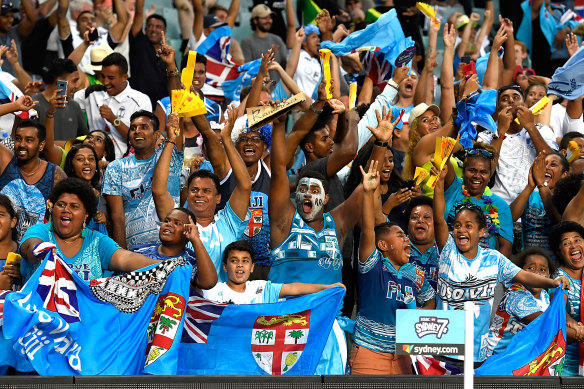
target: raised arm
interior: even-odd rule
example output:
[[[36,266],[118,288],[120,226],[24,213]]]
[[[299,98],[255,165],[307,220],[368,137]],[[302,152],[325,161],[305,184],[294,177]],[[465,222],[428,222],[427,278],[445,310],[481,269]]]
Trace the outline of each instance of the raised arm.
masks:
[[[439,29],[439,24],[437,27],[434,23],[430,23],[429,32],[428,48],[427,48],[425,64],[419,79],[414,96],[414,105],[424,102],[427,104],[433,104],[433,72],[436,66],[438,65],[436,61],[437,55],[436,47],[437,41],[437,37]]]
[[[273,61],[275,54],[274,49],[272,48],[262,55],[262,58],[259,70],[257,75],[254,80],[252,84],[251,89],[247,97],[246,108],[256,107],[259,105],[263,82],[264,82],[264,78],[268,76],[268,68],[269,64]]]
[[[232,209],[241,220],[244,220],[247,214],[251,191],[251,179],[244,163],[239,153],[236,149],[231,138],[231,134],[237,117],[233,107],[229,106],[227,111],[228,117],[227,121],[221,133],[224,149],[232,169],[236,184],[235,188],[230,196],[229,203]]]
[[[167,139],[165,143],[164,148],[156,164],[153,176],[152,185],[151,189],[156,210],[159,220],[163,220],[175,206],[173,198],[168,191],[167,186],[172,156],[174,147],[181,151],[183,134],[182,129],[179,125],[179,119],[176,113],[171,113],[168,117],[168,121],[166,125],[167,135]]]
[[[286,65],[286,73],[291,77],[293,77],[297,69],[297,65],[298,65],[301,48],[302,43],[305,38],[305,32],[302,26],[295,34],[295,40],[293,43]]]
[[[451,113],[456,104],[454,90],[454,73],[453,66],[455,42],[456,42],[456,30],[454,25],[446,23],[444,26],[443,36],[444,46],[444,52],[440,78],[441,91],[440,108],[441,113],[440,117],[443,123],[447,122],[450,118]]]
[[[144,17],[144,0],[136,0],[135,4],[134,13],[134,18],[131,27],[131,33],[133,37],[136,37],[143,27]]]
[[[445,208],[445,199],[444,194],[445,186],[444,182],[447,174],[447,170],[452,169],[449,162],[448,162],[446,167],[441,171],[434,190],[433,207],[434,226],[436,242],[440,252],[446,244],[449,235],[448,226],[444,218]]]
[[[328,159],[327,166],[327,176],[332,176],[353,160],[358,150],[358,137],[357,126],[359,121],[359,117],[356,111],[352,110],[348,113],[344,112],[345,108],[344,104],[338,100],[333,99],[328,102],[332,107],[334,112],[343,112],[339,114],[337,128],[334,139],[333,151]]]
[[[530,110],[526,107],[521,106],[517,108],[517,117],[519,121],[521,126],[527,130],[530,137],[537,152],[537,153],[548,154],[554,151],[548,144],[540,133],[535,125],[535,121],[534,116]]]
[[[562,216],[555,207],[552,200],[552,193],[550,188],[544,184],[545,180],[546,168],[545,158],[547,154],[541,153],[535,159],[533,167],[533,179],[535,184],[539,190],[539,194],[542,200],[546,214],[553,224],[560,223]]]
[[[497,86],[499,87],[513,83],[513,75],[516,67],[515,60],[515,49],[514,30],[512,22],[507,18],[502,18],[499,16],[500,23],[504,28],[506,32],[507,38],[505,45],[505,50],[503,58],[503,65],[502,78],[501,83]],[[492,0],[486,4],[492,4]]]
[[[480,48],[484,39],[490,32],[492,28],[494,20],[494,10],[493,1],[487,1],[485,7],[485,11],[483,15],[484,18],[483,23],[477,35],[476,36],[475,40],[476,46]]]
[[[239,12],[240,4],[240,0],[231,0],[229,9],[228,10],[228,15],[225,21],[226,21],[229,27],[232,28],[235,24],[236,19]]]
[[[194,14],[193,33],[196,41],[198,41],[203,33],[204,21],[204,12],[202,2],[202,0],[191,0],[192,2]]]
[[[66,95],[57,96],[58,90],[53,93],[49,102],[49,107],[46,114],[44,123],[46,131],[45,147],[43,151],[43,156],[49,161],[58,166],[61,165],[63,154],[63,150],[59,147],[55,145],[54,138],[54,116],[57,109],[65,108],[66,104]]]
[[[210,289],[216,285],[218,278],[216,269],[205,247],[200,238],[198,229],[196,224],[189,215],[189,224],[185,224],[185,235],[192,245],[196,260],[197,270],[197,279],[193,280],[197,287],[204,289]]]
[[[207,156],[213,167],[215,174],[222,180],[227,174],[231,166],[220,138],[211,128],[208,119],[203,115],[199,115],[192,118],[194,124],[203,137],[205,144],[206,144]]]
[[[502,25],[495,36],[487,64],[487,66],[483,81],[483,89],[497,89],[499,82],[499,61],[498,52],[500,48],[505,42],[508,38],[507,33],[504,26]]]
[[[111,26],[110,31],[110,35],[114,42],[121,42],[125,36],[123,35],[131,15],[128,9],[124,0],[113,0],[113,6],[117,16],[117,20],[114,25]]]
[[[71,33],[69,21],[67,17],[67,13],[69,5],[69,0],[58,0],[57,17],[57,21],[59,36],[62,40],[63,39],[67,38]]]
[[[375,234],[374,230],[375,224],[375,196],[381,196],[376,190],[378,188],[380,181],[380,176],[378,170],[378,161],[371,161],[367,172],[360,166],[361,171],[363,175],[363,192],[361,222],[361,232],[359,246],[359,261],[363,263],[372,254],[376,247]]]
[[[569,202],[562,216],[562,221],[573,221],[584,225],[584,185],[581,184],[581,186],[575,197]]]
[[[293,95],[303,92],[299,88],[295,81],[290,77],[278,62],[272,61],[268,66],[268,71],[273,70],[277,71],[285,88]],[[298,108],[299,107],[301,111],[305,111],[309,109],[313,101],[310,97],[305,95],[305,101],[299,104]]]
[[[292,0],[286,0],[286,11],[285,9],[286,17],[286,45],[289,50],[294,46],[295,42],[296,28],[296,19],[294,13],[294,9]]]
[[[173,47],[167,44],[164,30],[162,32],[162,43],[159,54],[160,57],[166,65],[168,84],[169,94],[172,99],[172,90],[176,90],[181,89],[181,87],[179,75],[175,60],[175,51]]]
[[[20,8],[25,12],[21,12],[21,20],[18,24],[18,32],[20,36],[25,37],[29,36],[33,29],[37,21],[37,10],[33,1],[29,0],[22,0],[21,3],[22,7]]]
[[[510,208],[513,222],[517,221],[524,213],[525,206],[531,194],[534,190],[536,186],[533,177],[533,172],[535,164],[535,160],[531,167],[529,172],[528,183],[524,189],[516,198],[510,205]],[[539,156],[535,159],[539,158]]]
[[[82,43],[75,47],[71,53],[69,54],[68,59],[72,60],[78,66],[90,45],[94,43],[89,41],[89,34],[92,29],[89,29],[83,33],[83,39]]]

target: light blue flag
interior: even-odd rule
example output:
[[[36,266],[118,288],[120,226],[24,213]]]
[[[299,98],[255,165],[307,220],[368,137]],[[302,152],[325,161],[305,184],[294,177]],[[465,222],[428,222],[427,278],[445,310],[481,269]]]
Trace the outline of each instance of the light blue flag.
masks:
[[[551,304],[547,310],[512,338],[506,350],[502,353],[493,355],[484,362],[481,367],[475,370],[476,375],[521,375],[544,376],[561,376],[567,342],[566,337],[566,312],[564,302],[564,293],[560,286],[556,288]]]
[[[18,368],[27,362],[41,375],[160,374],[176,374],[178,349],[184,318],[192,267],[185,259],[179,258],[165,261],[141,270],[114,277],[91,280],[88,285],[72,271],[65,262],[49,253],[22,291],[8,294],[5,299],[3,314],[3,332],[5,339],[11,342],[12,347],[3,349],[4,354],[12,351],[12,366]]]
[[[584,50],[581,46],[576,53],[561,67],[557,68],[548,86],[549,93],[558,95],[569,100],[573,100],[584,95]]]
[[[179,374],[291,375],[311,375],[315,373],[345,291],[341,288],[330,288],[313,295],[308,295],[277,303],[238,305],[217,304],[191,294],[188,305],[179,358]]]
[[[474,97],[468,100],[461,100],[456,104],[457,110],[457,116],[455,119],[455,123],[459,128],[460,137],[459,142],[466,149],[473,149],[473,142],[477,136],[477,132],[473,123],[482,127],[492,132],[496,132],[497,128],[492,116],[496,108],[496,103],[497,91],[493,89],[483,91]]]
[[[331,41],[325,41],[320,44],[322,48],[330,49],[335,56],[344,56],[356,51],[378,51],[391,52],[390,48],[396,47],[405,37],[396,13],[395,8],[381,15],[376,22],[369,25],[364,29],[352,33],[339,43],[335,43]],[[399,52],[394,55],[399,55]]]
[[[235,101],[240,101],[240,96],[241,90],[246,86],[251,85],[252,79],[254,77],[258,74],[261,62],[261,58],[248,62],[238,67],[237,70],[240,74],[237,78],[230,80],[225,81],[222,83],[222,87],[225,97]]]

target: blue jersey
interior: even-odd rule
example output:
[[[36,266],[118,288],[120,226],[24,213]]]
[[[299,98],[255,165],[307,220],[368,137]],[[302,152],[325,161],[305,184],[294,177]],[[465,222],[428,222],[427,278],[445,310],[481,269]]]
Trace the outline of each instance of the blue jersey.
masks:
[[[11,199],[17,214],[17,222],[16,227],[17,233],[17,242],[22,242],[22,237],[29,227],[36,224],[41,224],[45,222],[45,216],[48,216],[46,203],[53,188],[54,180],[55,165],[47,161],[46,170],[42,177],[35,184],[28,184],[22,175],[18,166],[15,155],[0,176],[0,193],[7,195]]]
[[[550,304],[548,293],[542,289],[539,300],[521,284],[517,283],[510,287],[504,295],[496,311],[491,323],[487,348],[487,357],[493,354],[497,354],[503,352],[507,347],[513,336],[525,327],[528,323],[524,321],[525,317],[538,312],[544,312]]]
[[[412,245],[410,255],[409,262],[416,266],[418,268],[422,270],[425,274],[426,279],[429,283],[432,288],[436,291],[437,285],[438,275],[438,271],[439,255],[437,246],[435,244],[422,254],[415,245]]]
[[[359,261],[359,268],[358,281],[359,295],[358,310],[353,338],[354,342],[359,345],[375,351],[387,353],[395,353],[395,339],[396,313],[397,309],[415,308],[416,303],[421,306],[434,297],[434,291],[430,286],[426,279],[423,271],[408,263],[396,270],[393,264],[376,249],[375,249],[365,262]]]
[[[455,215],[454,213],[456,205],[460,204],[465,197],[462,191],[462,181],[459,177],[455,177],[451,185],[446,190],[444,194],[445,198],[445,213],[444,217],[448,225],[450,231],[452,231],[452,227]],[[494,206],[498,208],[498,216],[500,225],[498,235],[507,240],[513,243],[513,224],[509,205],[501,198],[493,193],[491,197]],[[480,241],[480,246],[484,248],[497,249],[497,234],[489,234],[487,231],[488,238],[482,237]],[[486,205],[485,200],[469,197],[471,203],[478,205],[483,209]],[[491,216],[489,212],[484,209],[484,213],[487,220],[487,227],[493,226]]]
[[[495,288],[498,283],[510,284],[520,269],[502,254],[495,250],[478,247],[477,256],[473,259],[468,259],[461,254],[455,244],[454,237],[450,236],[440,255],[439,262],[439,270],[438,289],[439,299],[437,309],[448,310],[462,310],[465,301],[471,301],[478,305],[479,313],[475,313],[474,328],[474,350],[475,362],[483,361],[486,357],[486,339],[488,335],[490,318],[495,292]]]
[[[323,214],[324,226],[318,233],[308,225],[295,211],[289,235],[271,252],[272,266],[267,279],[273,282],[282,283],[302,282],[320,284],[331,284],[342,281],[342,272],[343,260],[337,237],[335,223],[330,213]]]
[[[75,272],[85,281],[111,275],[112,273],[108,271],[111,257],[120,247],[113,239],[96,231],[85,228],[83,242],[79,251],[72,257],[67,257],[61,250],[55,238],[53,231],[52,223],[34,225],[27,230],[23,238],[23,243],[30,238],[37,238],[44,242],[50,242],[56,245],[58,254],[71,268]],[[21,260],[21,271],[24,284],[31,276],[41,263],[32,264],[26,260]]]
[[[102,194],[121,196],[123,200],[125,219],[125,224],[127,247],[131,250],[134,246],[158,242],[158,219],[152,194],[152,176],[163,147],[159,147],[151,157],[145,160],[137,160],[134,155],[124,158],[115,160],[109,164],[105,173]],[[180,173],[183,163],[183,153],[174,148],[172,155],[167,189],[177,205],[179,201],[180,189]]]
[[[555,272],[555,278],[562,276],[568,277],[570,282],[570,287],[566,294],[567,294],[567,299],[566,310],[570,317],[580,323],[580,312],[581,308],[580,304],[581,288],[581,280],[573,278],[566,272],[560,268]],[[567,345],[564,366],[562,372],[563,376],[579,376],[579,342],[574,342]]]
[[[526,204],[525,205],[523,214],[521,218],[523,230],[523,244],[524,248],[535,247],[539,247],[549,251],[549,235],[554,224],[552,223],[545,210],[545,209],[540,195],[536,188],[530,195]]]
[[[197,223],[200,238],[217,270],[218,278],[218,282],[227,282],[228,278],[226,273],[222,265],[222,258],[223,252],[226,246],[234,241],[241,239],[242,234],[247,224],[247,219],[241,220],[233,210],[228,202],[225,208],[221,210],[216,214],[213,222],[205,227]],[[193,249],[190,241],[186,247]]]
[[[158,260],[162,261],[166,260],[180,257],[184,258],[191,264],[193,269],[191,279],[192,281],[196,281],[197,273],[197,267],[196,258],[194,253],[191,249],[186,247],[181,253],[175,256],[168,256],[164,255],[159,252],[159,248],[161,244],[157,243],[153,243],[144,245],[136,246],[132,251],[139,253],[147,257]]]

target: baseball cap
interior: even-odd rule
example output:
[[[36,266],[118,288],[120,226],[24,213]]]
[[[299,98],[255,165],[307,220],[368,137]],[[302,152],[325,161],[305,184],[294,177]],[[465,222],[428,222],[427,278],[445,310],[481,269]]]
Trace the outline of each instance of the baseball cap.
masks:
[[[409,123],[411,123],[428,110],[431,110],[434,114],[439,115],[440,115],[440,108],[436,105],[435,104],[429,105],[425,103],[421,103],[414,107],[410,113],[408,120]]]
[[[12,4],[12,2],[5,0],[3,0],[2,3],[0,11],[0,15],[4,16],[9,13],[15,13],[19,12],[19,9]]]
[[[216,28],[221,27],[227,25],[227,23],[226,22],[222,22],[214,15],[206,15],[204,18],[204,28]]]
[[[251,15],[252,19],[257,17],[262,18],[268,17],[269,16],[273,13],[269,7],[264,4],[258,4],[252,9],[252,13]]]

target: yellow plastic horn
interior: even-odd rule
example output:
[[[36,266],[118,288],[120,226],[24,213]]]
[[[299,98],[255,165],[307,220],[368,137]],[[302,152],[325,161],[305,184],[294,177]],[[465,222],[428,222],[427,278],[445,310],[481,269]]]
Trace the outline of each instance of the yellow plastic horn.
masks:
[[[328,49],[320,49],[319,52],[323,68],[324,76],[326,84],[326,89],[327,99],[331,99],[333,96],[331,90],[331,74],[330,63],[331,51]]]

